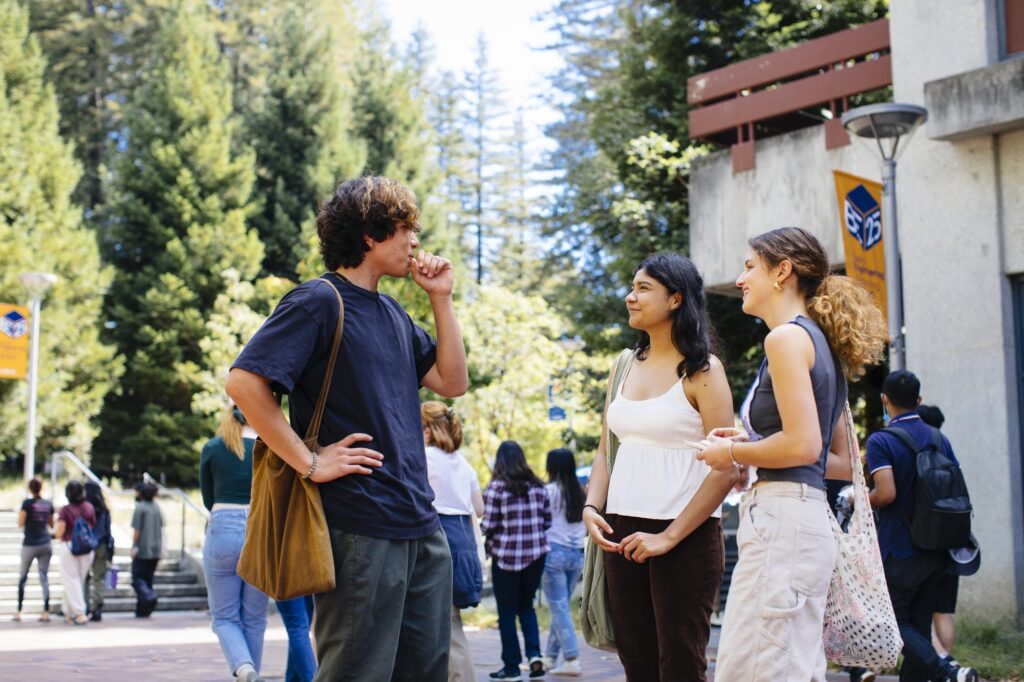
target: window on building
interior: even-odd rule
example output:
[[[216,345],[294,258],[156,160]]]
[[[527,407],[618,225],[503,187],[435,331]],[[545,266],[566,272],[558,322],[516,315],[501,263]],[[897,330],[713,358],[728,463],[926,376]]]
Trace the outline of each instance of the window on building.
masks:
[[[1018,428],[1021,435],[1021,452],[1024,457],[1024,276],[1018,276],[1011,279],[1012,297],[1014,312],[1015,334],[1015,354],[1018,391]],[[1024,475],[1020,484],[1024,485]]]
[[[1024,55],[1024,0],[998,0],[999,10],[1001,51],[1004,58]]]

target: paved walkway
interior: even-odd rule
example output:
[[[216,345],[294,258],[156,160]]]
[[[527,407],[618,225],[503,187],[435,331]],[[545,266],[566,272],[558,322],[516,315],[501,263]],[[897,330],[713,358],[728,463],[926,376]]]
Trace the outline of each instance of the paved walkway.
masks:
[[[130,681],[142,679],[155,682],[173,681],[228,682],[232,681],[215,636],[210,629],[209,616],[202,612],[157,612],[149,619],[136,619],[129,614],[110,614],[100,623],[91,623],[84,627],[66,626],[59,619],[47,624],[37,622],[31,615],[22,623],[0,622],[0,680],[64,681],[69,679]],[[278,615],[270,616],[265,640],[264,673],[270,680],[283,680],[287,651],[286,634]],[[479,682],[487,681],[487,674],[500,667],[500,642],[496,629],[467,632],[473,651]],[[580,654],[585,675],[581,679],[590,682],[621,682],[625,680],[620,664],[614,655],[584,646]],[[829,675],[830,682],[846,682],[846,675]],[[549,680],[572,679],[549,676]]]

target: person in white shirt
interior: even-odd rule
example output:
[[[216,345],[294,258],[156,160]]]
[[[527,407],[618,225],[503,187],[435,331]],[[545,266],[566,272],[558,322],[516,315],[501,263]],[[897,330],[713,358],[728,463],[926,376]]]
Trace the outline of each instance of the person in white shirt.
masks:
[[[719,473],[697,459],[697,443],[715,428],[733,424],[732,397],[722,363],[712,352],[712,333],[702,278],[691,260],[677,254],[657,254],[644,260],[636,271],[626,302],[629,326],[640,332],[623,379],[615,392],[610,381],[602,438],[595,458],[583,518],[594,545],[603,550],[609,609],[617,651],[629,682],[705,681],[711,616],[725,565],[720,517],[722,501],[739,477],[733,468]],[[614,464],[609,475],[608,461],[614,453]]]
[[[433,502],[448,540],[453,562],[453,604],[451,614],[451,641],[449,659],[449,682],[472,682],[476,679],[468,643],[463,630],[460,609],[475,606],[480,602],[482,587],[482,568],[477,551],[472,515],[483,516],[484,504],[477,474],[459,451],[463,437],[461,420],[455,412],[439,401],[427,401],[420,406],[429,483],[436,495]]]
[[[547,534],[551,550],[546,559],[542,581],[543,590],[551,613],[551,621],[545,656],[546,669],[554,675],[582,675],[578,645],[570,610],[570,601],[583,569],[584,553],[583,542],[586,532],[582,517],[585,494],[576,475],[576,463],[572,450],[556,449],[548,452],[546,466],[550,482],[546,487],[552,513],[552,524]],[[560,653],[563,657],[562,664],[556,663]]]

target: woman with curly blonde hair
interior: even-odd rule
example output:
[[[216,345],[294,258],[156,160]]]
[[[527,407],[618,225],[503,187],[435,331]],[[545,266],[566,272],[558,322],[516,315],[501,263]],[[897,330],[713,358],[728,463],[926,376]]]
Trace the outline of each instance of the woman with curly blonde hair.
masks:
[[[729,428],[713,430],[700,457],[719,472],[742,466],[757,466],[758,480],[740,505],[739,560],[735,567],[724,616],[715,677],[718,682],[768,680],[825,680],[826,666],[822,638],[825,603],[837,550],[826,510],[825,477],[849,480],[851,473],[845,423],[840,419],[847,397],[847,382],[863,375],[865,366],[880,361],[887,340],[881,314],[866,291],[851,279],[831,274],[826,253],[815,237],[802,228],[784,227],[754,237],[736,285],[742,290],[744,312],[762,319],[770,329],[764,343],[766,356],[741,411],[748,434]]]

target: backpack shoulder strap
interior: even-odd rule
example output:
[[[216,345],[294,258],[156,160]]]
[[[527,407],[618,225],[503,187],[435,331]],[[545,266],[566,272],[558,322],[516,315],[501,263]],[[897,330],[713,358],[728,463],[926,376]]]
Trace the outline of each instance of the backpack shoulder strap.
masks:
[[[906,445],[915,456],[922,449],[914,440],[906,430],[900,427],[890,426],[881,431],[897,437],[904,445]],[[912,528],[912,520],[911,516],[907,514],[906,510],[903,506],[899,506],[901,515],[908,528]],[[916,461],[914,469],[916,476]],[[899,505],[899,499],[895,502]]]
[[[915,454],[923,449],[910,435],[905,429],[898,427],[890,426],[881,431],[895,436],[911,450]]]

